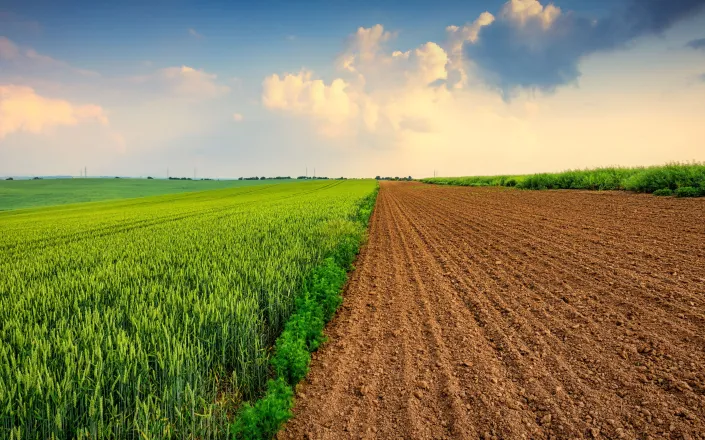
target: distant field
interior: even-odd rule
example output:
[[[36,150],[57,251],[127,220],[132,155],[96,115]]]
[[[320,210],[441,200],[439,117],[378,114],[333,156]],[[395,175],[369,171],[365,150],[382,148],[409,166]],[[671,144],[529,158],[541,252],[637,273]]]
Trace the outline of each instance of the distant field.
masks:
[[[656,194],[662,196],[674,195],[684,197],[705,196],[705,164],[697,163],[680,164],[674,163],[661,166],[641,167],[611,167],[581,170],[572,170],[556,173],[542,173],[526,175],[509,175],[454,177],[441,177],[422,179],[424,183],[466,186],[503,186],[537,190],[548,189],[624,190]]]
[[[130,198],[227,188],[287,182],[280,180],[249,181],[229,180],[202,180],[191,181],[185,180],[112,179],[104,178],[90,179],[57,179],[0,181],[0,211],[24,208],[67,204],[84,202]]]
[[[227,419],[243,398],[255,397],[269,376],[269,348],[289,317],[305,278],[335,250],[355,249],[366,227],[360,220],[361,203],[372,196],[377,186],[373,179],[290,183],[11,211],[0,213],[0,356],[0,438],[15,439],[143,439],[227,438]]]

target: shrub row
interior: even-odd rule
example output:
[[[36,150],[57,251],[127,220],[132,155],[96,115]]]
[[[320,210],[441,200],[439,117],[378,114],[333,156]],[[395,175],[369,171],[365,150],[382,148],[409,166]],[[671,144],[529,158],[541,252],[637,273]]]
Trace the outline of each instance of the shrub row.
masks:
[[[447,178],[433,178],[421,179],[426,183],[471,186],[503,186],[537,190],[550,189],[622,190],[649,193],[659,191],[658,195],[669,195],[674,194],[680,197],[695,197],[705,195],[705,163],[671,163],[661,166],[624,168],[626,167],[612,167],[582,170],[571,170],[559,173],[541,173],[529,175],[516,175],[482,176]]]
[[[284,330],[275,343],[275,351],[270,361],[274,376],[267,384],[264,396],[253,403],[244,403],[241,408],[231,428],[233,439],[271,439],[279,429],[291,416],[291,410],[294,404],[294,387],[308,372],[312,352],[316,350],[325,339],[324,332],[325,325],[334,315],[342,300],[342,290],[347,278],[347,270],[351,268],[360,244],[364,238],[364,233],[349,233],[336,249],[333,254],[324,260],[323,264],[316,268],[304,284],[301,294],[297,297],[295,310],[285,325]],[[363,200],[359,208],[357,219],[365,228],[360,230],[365,231],[375,203],[377,191]]]

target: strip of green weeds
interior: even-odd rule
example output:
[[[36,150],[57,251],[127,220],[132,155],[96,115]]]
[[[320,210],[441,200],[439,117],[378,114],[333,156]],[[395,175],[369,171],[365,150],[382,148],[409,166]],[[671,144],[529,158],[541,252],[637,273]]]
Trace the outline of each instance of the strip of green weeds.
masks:
[[[571,170],[559,173],[542,173],[527,175],[510,175],[488,176],[454,177],[449,178],[441,177],[422,179],[424,183],[468,186],[502,186],[536,190],[551,189],[617,190],[624,190],[647,193],[653,193],[657,191],[659,195],[666,195],[670,191],[678,197],[690,197],[705,196],[705,163],[671,163],[661,166],[639,167],[610,167],[581,170]]]
[[[348,234],[330,256],[324,260],[323,264],[316,268],[304,284],[301,294],[297,297],[295,310],[285,325],[283,332],[276,342],[274,354],[270,361],[274,377],[268,381],[263,397],[253,403],[244,403],[240,410],[232,427],[233,439],[271,439],[285,422],[291,417],[294,403],[294,388],[308,373],[312,352],[316,350],[325,339],[324,332],[325,324],[331,319],[342,302],[342,290],[347,278],[347,271],[352,268],[352,264],[365,237],[367,227],[375,202],[378,190],[373,193],[360,203],[357,219],[361,227],[357,232]]]

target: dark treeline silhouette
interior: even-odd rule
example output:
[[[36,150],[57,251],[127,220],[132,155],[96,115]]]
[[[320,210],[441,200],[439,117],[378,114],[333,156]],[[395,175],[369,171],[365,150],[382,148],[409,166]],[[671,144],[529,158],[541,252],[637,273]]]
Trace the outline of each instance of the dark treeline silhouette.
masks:
[[[254,176],[256,177],[241,177],[237,179],[240,180],[289,180],[292,178],[289,176],[285,176],[267,177],[263,177],[265,176],[260,177]]]
[[[376,176],[375,179],[378,180],[384,180],[403,181],[411,181],[414,179],[410,176],[406,177],[384,177]]]

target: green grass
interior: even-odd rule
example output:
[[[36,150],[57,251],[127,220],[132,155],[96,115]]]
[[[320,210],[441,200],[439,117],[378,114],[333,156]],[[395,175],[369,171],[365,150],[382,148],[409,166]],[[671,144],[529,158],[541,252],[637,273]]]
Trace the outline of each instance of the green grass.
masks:
[[[55,205],[151,196],[158,195],[257,185],[275,183],[271,181],[205,180],[190,181],[186,180],[128,179],[89,178],[87,179],[56,179],[0,181],[0,211],[6,210]]]
[[[362,220],[372,208],[360,209],[377,187],[375,180],[309,182],[228,189],[134,199],[0,212],[0,391],[0,438],[34,439],[113,438],[222,438],[228,435],[230,421],[242,402],[261,397],[261,392],[276,393],[280,410],[289,397],[286,388],[265,387],[274,365],[289,370],[294,364],[270,361],[271,350],[282,331],[306,335],[307,349],[314,347],[324,320],[339,302],[327,294],[339,291],[340,268],[351,260],[367,225]],[[299,378],[307,365],[286,376]],[[279,341],[275,353],[287,353]],[[294,312],[307,314],[290,321]]]
[[[658,190],[666,189],[677,192],[679,188],[689,187],[694,188],[689,194],[705,194],[705,163],[672,163],[662,166],[640,167],[611,167],[582,170],[573,170],[557,173],[543,173],[527,175],[516,175],[464,177],[446,178],[442,177],[422,179],[425,183],[470,186],[507,186],[534,190],[553,189],[617,190],[624,190],[648,193],[653,193]]]

